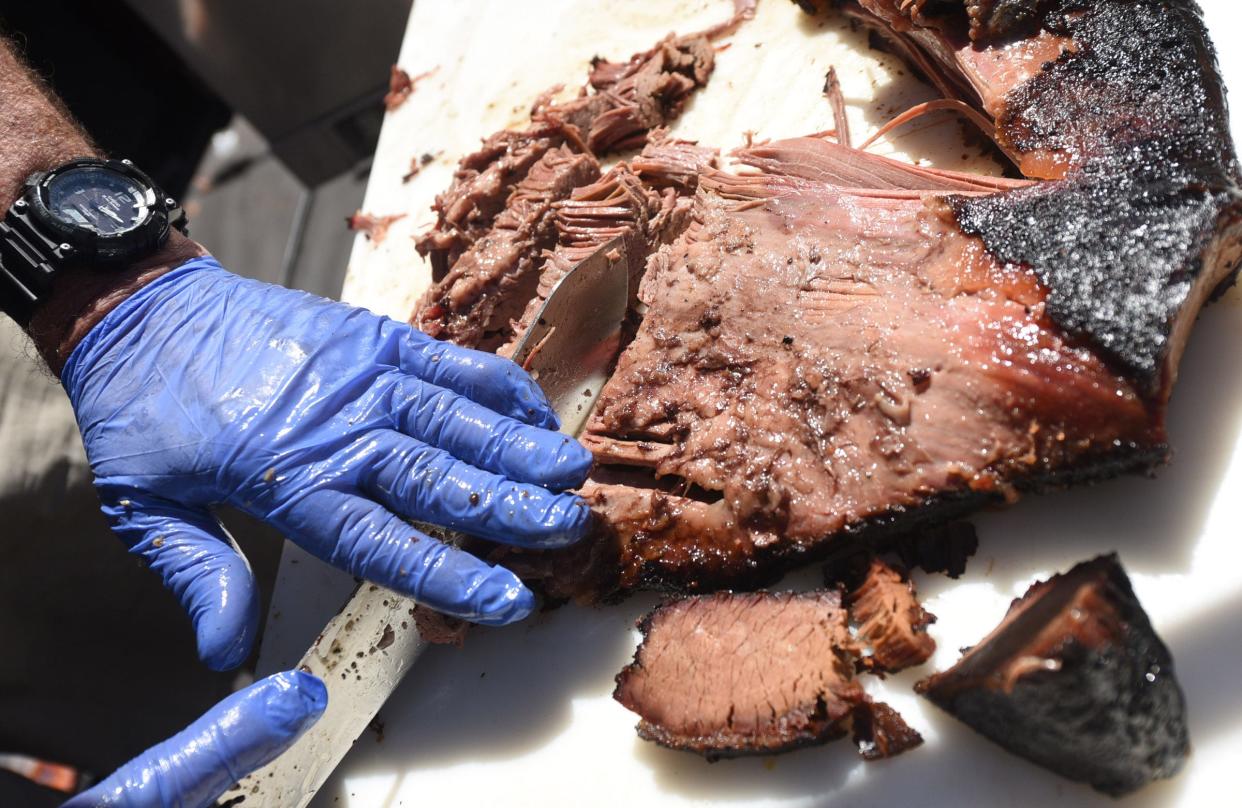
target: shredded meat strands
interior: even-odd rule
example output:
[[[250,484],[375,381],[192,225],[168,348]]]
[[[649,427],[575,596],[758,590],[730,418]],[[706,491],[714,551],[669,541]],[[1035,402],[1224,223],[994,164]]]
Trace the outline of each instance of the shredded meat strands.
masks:
[[[882,137],[897,127],[930,113],[945,110],[958,112],[968,119],[999,147],[1004,151],[1004,146],[997,139],[990,120],[971,106],[960,100],[945,98],[921,103],[903,112],[886,123],[870,136],[859,148],[865,150]]]
[[[835,67],[830,67],[826,75],[823,93],[828,100],[833,112],[835,127],[834,134],[839,143],[847,147],[851,147],[851,135],[842,91]]]

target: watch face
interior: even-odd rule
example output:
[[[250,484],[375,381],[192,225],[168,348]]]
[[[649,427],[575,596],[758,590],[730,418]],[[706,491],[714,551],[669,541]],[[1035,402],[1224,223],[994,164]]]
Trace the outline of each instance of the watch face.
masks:
[[[85,167],[70,169],[51,178],[46,187],[48,209],[53,216],[67,225],[90,230],[99,235],[112,236],[132,231],[145,222],[150,213],[148,190],[133,179],[107,168]]]

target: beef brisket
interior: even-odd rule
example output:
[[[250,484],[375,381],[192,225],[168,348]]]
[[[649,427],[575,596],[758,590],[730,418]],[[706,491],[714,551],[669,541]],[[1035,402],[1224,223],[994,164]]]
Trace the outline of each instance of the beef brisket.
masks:
[[[573,548],[566,555],[618,567],[587,570],[560,559],[552,591],[589,597],[639,586],[691,591],[764,585],[791,567],[823,556],[846,535],[892,531],[954,518],[986,503],[1013,501],[1020,493],[1153,468],[1167,457],[1164,416],[1185,339],[1202,303],[1234,278],[1242,251],[1242,194],[1210,45],[1193,3],[1109,0],[1038,7],[1041,27],[1021,40],[972,45],[961,28],[918,24],[896,0],[860,0],[851,12],[884,27],[951,90],[997,121],[996,136],[1029,180],[1003,180],[914,167],[810,137],[744,148],[736,158],[759,173],[704,171],[687,231],[651,256],[640,292],[646,313],[582,437],[601,465],[583,491],[606,525],[593,548]]]
[[[936,648],[910,582],[872,554],[879,548],[956,575],[977,543],[969,526],[944,524],[981,505],[1010,503],[1022,493],[1152,468],[1166,459],[1165,413],[1189,329],[1205,300],[1234,280],[1242,253],[1242,193],[1213,52],[1191,0],[846,0],[833,4],[889,37],[898,52],[942,91],[995,122],[992,134],[1024,179],[982,177],[914,166],[865,153],[818,136],[751,145],[733,154],[742,169],[722,170],[710,149],[670,139],[661,129],[712,69],[711,34],[669,38],[627,62],[594,61],[587,88],[564,104],[541,97],[526,133],[498,133],[462,165],[419,249],[432,256],[440,276],[414,321],[433,335],[494,349],[524,332],[563,273],[610,238],[625,237],[640,320],[581,438],[598,462],[581,493],[599,516],[595,536],[561,552],[505,551],[504,563],[554,596],[599,599],[640,587],[692,592],[763,586],[794,566],[888,536],[865,550],[865,573],[844,604],[838,591],[704,595],[667,602],[640,623],[644,639],[613,695],[640,716],[639,735],[662,745],[714,757],[781,752],[851,732],[867,760],[895,754],[922,741],[890,708],[866,699],[857,671],[896,671],[925,662]],[[931,700],[1006,748],[1112,795],[1177,772],[1188,750],[1183,701],[1167,650],[1155,635],[1115,557],[1108,556],[1031,588],[997,629],[950,669],[919,684]],[[644,152],[600,175],[594,154],[640,146]],[[830,75],[828,89],[843,124],[843,105]]]
[[[1005,748],[1065,776],[1117,797],[1156,779],[1171,777],[1181,768],[1189,751],[1184,697],[1176,679],[1172,658],[1152,627],[1115,555],[1080,564],[1069,572],[1033,586],[1010,609],[1001,625],[967,652],[952,668],[919,683],[918,689],[939,706]]]

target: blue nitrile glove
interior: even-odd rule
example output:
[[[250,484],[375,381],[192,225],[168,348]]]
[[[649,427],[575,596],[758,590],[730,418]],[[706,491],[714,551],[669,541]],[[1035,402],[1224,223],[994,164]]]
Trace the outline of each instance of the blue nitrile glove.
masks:
[[[209,509],[224,502],[262,519],[322,559],[358,576],[409,595],[444,613],[491,625],[522,619],[533,607],[533,597],[514,575],[416,532],[400,516],[454,528],[488,539],[527,547],[559,547],[582,537],[590,517],[584,501],[560,490],[582,483],[592,461],[589,453],[572,439],[552,431],[558,424],[538,386],[511,361],[437,341],[403,324],[363,310],[229,274],[212,258],[195,259],[142,288],[106,316],[73,351],[61,375],[75,410],[106,517],[131,551],[146,558],[191,614],[202,659],[216,670],[236,666],[247,656],[257,626],[257,596],[249,567]]]
[[[217,797],[243,777],[272,761],[317,721],[327,705],[327,692],[321,679],[298,670],[275,674],[227,697],[182,732],[138,755],[96,786],[66,802],[62,808],[194,808],[213,805]]]

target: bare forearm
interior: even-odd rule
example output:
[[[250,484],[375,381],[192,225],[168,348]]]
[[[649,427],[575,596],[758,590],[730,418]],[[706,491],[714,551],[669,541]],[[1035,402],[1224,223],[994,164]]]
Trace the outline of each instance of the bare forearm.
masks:
[[[98,152],[46,85],[30,72],[22,62],[11,42],[0,38],[0,208],[7,210],[20,194],[22,183],[30,174],[79,157],[97,156]]]
[[[0,37],[0,216],[20,197],[24,181],[33,173],[43,171],[73,159],[101,155],[49,88],[24,65],[12,43]],[[50,297],[34,313],[27,329],[39,352],[54,373],[58,374],[73,347],[107,312],[136,289],[190,257],[201,254],[201,247],[174,232],[165,248],[135,266],[96,271],[88,266],[58,274]]]

